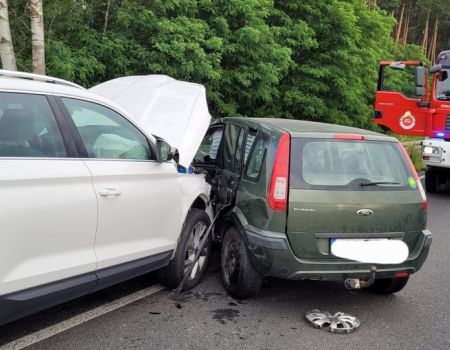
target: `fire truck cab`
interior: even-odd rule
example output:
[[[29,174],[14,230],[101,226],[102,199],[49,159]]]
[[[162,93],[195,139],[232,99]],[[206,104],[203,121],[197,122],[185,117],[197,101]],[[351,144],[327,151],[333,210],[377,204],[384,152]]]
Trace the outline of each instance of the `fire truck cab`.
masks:
[[[422,157],[426,167],[426,176],[425,183],[427,191],[433,193],[438,192],[441,186],[450,180],[450,51],[444,51],[439,54],[436,65],[429,69],[425,68],[424,63],[420,61],[380,61],[378,85],[375,102],[375,113],[374,122],[386,128],[399,135],[405,135],[424,136],[425,138],[422,143]],[[385,80],[388,69],[403,70],[412,66],[415,70],[414,75],[415,79],[413,92],[408,96],[402,91],[395,91],[395,87],[386,86]]]

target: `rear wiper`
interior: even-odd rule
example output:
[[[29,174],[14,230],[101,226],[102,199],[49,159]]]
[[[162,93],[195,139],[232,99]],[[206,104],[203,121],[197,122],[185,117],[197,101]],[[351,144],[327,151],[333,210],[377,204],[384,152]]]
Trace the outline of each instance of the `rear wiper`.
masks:
[[[376,182],[363,182],[359,185],[365,187],[370,186],[383,185],[387,184],[386,185],[390,184],[395,185],[400,185],[400,183],[396,182],[383,181],[380,181]]]

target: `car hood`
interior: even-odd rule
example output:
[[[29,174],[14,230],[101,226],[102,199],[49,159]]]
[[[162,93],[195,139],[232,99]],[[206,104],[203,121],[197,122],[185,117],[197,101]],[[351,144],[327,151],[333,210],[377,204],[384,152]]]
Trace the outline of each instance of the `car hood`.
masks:
[[[177,148],[179,153],[179,164],[185,167],[189,167],[209,126],[211,118],[208,109],[206,98],[206,91],[203,85],[176,80],[170,77],[162,75],[149,75],[145,76],[131,76],[114,79],[92,87],[90,91],[107,98],[114,102],[126,111],[131,118],[145,131],[166,140],[170,145]]]

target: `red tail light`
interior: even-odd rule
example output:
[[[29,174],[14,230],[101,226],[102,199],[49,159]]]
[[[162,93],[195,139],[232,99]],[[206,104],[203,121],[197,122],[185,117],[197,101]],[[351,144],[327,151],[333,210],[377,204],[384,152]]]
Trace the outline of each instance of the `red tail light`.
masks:
[[[413,175],[415,179],[422,198],[422,210],[425,211],[428,209],[428,201],[423,187],[419,177],[413,163],[412,162],[406,150],[403,146],[403,145],[399,143],[399,144],[406,159],[410,168],[411,172]]]
[[[409,273],[407,272],[396,272],[395,275],[396,278],[405,278],[409,276]]]
[[[356,134],[335,134],[334,137],[334,139],[349,140],[366,140],[365,136]]]
[[[269,191],[269,197],[268,202],[271,209],[276,210],[283,211],[287,209],[287,203],[289,180],[289,169],[290,147],[290,138],[289,133],[283,133],[280,138],[275,156],[271,179]]]

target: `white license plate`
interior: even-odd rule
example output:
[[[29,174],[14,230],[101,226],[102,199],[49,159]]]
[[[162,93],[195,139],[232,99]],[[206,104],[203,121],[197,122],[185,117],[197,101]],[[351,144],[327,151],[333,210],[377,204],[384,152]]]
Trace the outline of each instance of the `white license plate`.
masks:
[[[403,262],[407,259],[409,252],[408,246],[402,240],[380,239],[330,239],[330,250],[332,255],[349,260],[357,261],[367,263],[392,264],[399,264]]]

